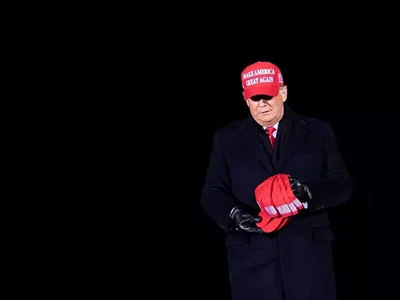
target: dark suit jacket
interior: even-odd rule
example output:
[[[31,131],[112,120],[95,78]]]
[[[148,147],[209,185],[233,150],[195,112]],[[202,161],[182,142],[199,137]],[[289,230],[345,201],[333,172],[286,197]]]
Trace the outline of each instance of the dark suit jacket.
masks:
[[[309,117],[300,116],[292,112],[286,104],[284,116],[279,125],[276,142],[273,150],[269,143],[268,136],[262,129],[251,117],[233,123],[217,130],[214,135],[213,146],[201,199],[203,209],[217,224],[226,229],[228,225],[228,217],[231,210],[237,204],[245,205],[258,211],[258,207],[255,200],[254,191],[259,184],[275,173],[284,173],[294,176],[307,183],[312,193],[312,199],[309,203],[309,209],[300,213],[291,220],[286,227],[295,227],[305,229],[319,228],[316,231],[323,232],[320,228],[329,228],[330,224],[326,210],[344,203],[350,198],[352,190],[352,182],[337,146],[333,130],[329,123]],[[325,230],[325,235],[333,235],[329,230]]]

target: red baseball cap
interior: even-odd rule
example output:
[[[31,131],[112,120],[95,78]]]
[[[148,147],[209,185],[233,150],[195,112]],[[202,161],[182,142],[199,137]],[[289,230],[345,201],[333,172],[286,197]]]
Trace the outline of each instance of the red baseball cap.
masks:
[[[241,78],[244,95],[244,99],[247,99],[253,96],[263,94],[268,95],[274,97],[278,95],[280,86],[284,86],[283,78],[280,69],[275,65],[269,62],[263,62],[259,61],[248,66],[243,70],[241,74]]]

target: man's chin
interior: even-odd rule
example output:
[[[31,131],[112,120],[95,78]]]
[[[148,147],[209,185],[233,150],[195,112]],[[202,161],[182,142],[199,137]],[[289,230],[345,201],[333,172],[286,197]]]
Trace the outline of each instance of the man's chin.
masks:
[[[272,116],[265,114],[266,115],[262,115],[260,116],[260,120],[262,120],[264,122],[269,122],[273,121],[274,118]]]

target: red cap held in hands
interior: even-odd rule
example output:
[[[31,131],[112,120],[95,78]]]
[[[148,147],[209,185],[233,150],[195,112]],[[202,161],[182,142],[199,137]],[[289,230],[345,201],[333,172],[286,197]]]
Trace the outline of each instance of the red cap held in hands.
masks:
[[[290,185],[289,176],[285,174],[277,174],[268,178],[256,187],[255,192],[255,198],[261,210],[259,214],[261,221],[256,225],[265,232],[270,232],[277,231],[287,224],[292,216],[296,215],[303,207],[302,203],[296,198],[291,189]]]

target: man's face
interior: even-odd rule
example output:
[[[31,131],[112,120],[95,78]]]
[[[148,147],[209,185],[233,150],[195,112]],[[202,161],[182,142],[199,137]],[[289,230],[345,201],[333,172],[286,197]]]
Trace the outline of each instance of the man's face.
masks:
[[[282,119],[284,111],[284,103],[287,98],[287,86],[281,87],[277,96],[273,97],[265,95],[258,95],[245,100],[249,108],[250,112],[252,116],[256,121],[258,123],[263,126],[273,126]]]

